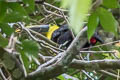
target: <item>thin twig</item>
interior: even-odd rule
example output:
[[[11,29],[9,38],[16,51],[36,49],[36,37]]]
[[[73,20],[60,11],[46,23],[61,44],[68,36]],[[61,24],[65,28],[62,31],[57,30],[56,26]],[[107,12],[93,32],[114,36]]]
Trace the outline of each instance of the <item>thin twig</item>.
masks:
[[[82,70],[82,71],[89,79],[94,80],[85,70]]]
[[[67,24],[70,24],[69,20],[67,18],[69,17],[65,16],[65,15],[63,11],[58,11],[61,13]]]
[[[60,11],[67,11],[69,10],[65,10],[52,5],[48,3],[44,2],[43,4],[56,9]]]
[[[80,53],[90,53],[92,54],[97,53],[95,54],[100,53],[116,53],[116,51],[80,51]]]
[[[117,75],[107,71],[103,70],[99,70],[98,72],[99,72],[112,77],[118,79],[116,78],[120,79],[120,76]]]
[[[103,44],[95,46],[88,47],[86,48],[82,48],[83,50],[86,49],[97,48],[102,46],[106,46],[107,45],[116,43],[120,42],[120,40],[115,41],[111,42],[110,42]]]
[[[7,80],[7,79],[2,71],[1,67],[0,69],[0,73],[3,79],[3,80]]]
[[[54,46],[58,46],[59,45],[54,42],[50,40],[41,34],[37,32],[30,29],[29,30],[30,32],[37,35],[38,36],[43,40],[50,44]]]
[[[43,18],[39,20],[40,23],[45,19],[52,16],[54,14],[50,14],[48,15]],[[57,11],[54,11],[55,14]]]
[[[120,73],[120,70],[118,70],[117,80],[119,80],[120,79],[120,75],[119,77]]]
[[[42,46],[48,50],[51,50],[54,54],[58,54],[60,52],[48,46],[45,46],[43,43]]]
[[[47,8],[43,5],[42,5],[44,10],[48,13],[55,15],[59,17],[64,17],[62,15],[55,13],[46,9]]]
[[[30,17],[30,21],[33,22],[37,24],[42,24],[40,22],[35,20],[31,18]]]
[[[42,60],[42,62],[45,62],[45,57],[41,54],[39,52],[38,56],[39,55],[40,60]]]

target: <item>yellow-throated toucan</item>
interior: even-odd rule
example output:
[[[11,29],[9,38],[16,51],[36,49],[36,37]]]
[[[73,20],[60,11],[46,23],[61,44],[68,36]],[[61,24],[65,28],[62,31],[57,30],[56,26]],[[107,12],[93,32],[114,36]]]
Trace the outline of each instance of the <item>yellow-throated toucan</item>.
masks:
[[[67,24],[63,25],[59,27],[60,26],[56,25],[52,24],[54,25],[36,25],[32,27],[29,28],[37,32],[41,33],[45,33],[45,36],[49,39],[50,39],[55,42],[59,44],[60,45],[66,43],[65,46],[68,47],[70,45],[74,38],[73,37],[70,29],[69,29]],[[100,36],[99,36],[97,32],[96,31],[92,37],[91,37],[90,41],[89,41],[83,46],[85,47],[89,47],[90,45],[94,45],[98,42],[103,43],[103,41]]]

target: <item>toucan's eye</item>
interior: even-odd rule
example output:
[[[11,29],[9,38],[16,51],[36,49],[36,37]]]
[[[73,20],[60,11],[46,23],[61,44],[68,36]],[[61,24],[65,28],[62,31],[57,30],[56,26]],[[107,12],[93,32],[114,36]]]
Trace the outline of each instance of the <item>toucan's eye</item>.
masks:
[[[92,37],[90,40],[91,45],[92,44],[96,44],[97,41],[96,38]]]

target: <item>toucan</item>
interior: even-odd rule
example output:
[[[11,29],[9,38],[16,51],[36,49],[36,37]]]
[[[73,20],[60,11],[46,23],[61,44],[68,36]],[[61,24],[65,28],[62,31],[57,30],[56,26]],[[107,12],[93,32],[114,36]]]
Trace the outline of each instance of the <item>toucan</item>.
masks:
[[[61,27],[55,30],[52,34],[51,40],[61,45],[62,44],[66,43],[66,45],[64,46],[68,47],[70,45],[74,38],[71,31],[68,27],[68,25],[62,25]],[[84,48],[88,47],[93,46],[98,42],[103,43],[103,41],[97,32],[95,32],[93,36],[92,36],[90,40],[88,40],[88,42],[82,47]]]
[[[43,34],[49,39],[60,45],[64,44],[64,45],[66,48],[70,45],[74,38],[71,31],[68,26],[67,24],[61,26],[53,24],[49,24],[51,25],[38,25],[30,26],[29,29],[31,29],[35,31]],[[100,36],[99,36],[97,32],[95,32],[93,36],[92,36],[90,40],[88,40],[88,42],[82,47],[84,48],[95,45],[97,42],[103,43],[103,41]],[[16,30],[16,32],[18,31],[20,30]]]

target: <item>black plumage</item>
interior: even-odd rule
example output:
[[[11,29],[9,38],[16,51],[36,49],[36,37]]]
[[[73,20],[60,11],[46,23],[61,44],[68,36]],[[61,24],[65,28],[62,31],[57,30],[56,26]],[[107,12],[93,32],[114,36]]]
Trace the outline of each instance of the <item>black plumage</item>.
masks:
[[[62,26],[58,29],[53,32],[51,40],[61,45],[61,44],[65,44],[66,47],[68,47],[71,43],[73,40],[74,39],[70,30],[67,25],[64,25]],[[103,43],[102,39],[100,37],[96,31],[92,37],[91,37],[90,41],[89,41],[85,44],[83,48],[92,46],[96,44],[98,42]]]
[[[62,26],[58,29],[53,32],[51,40],[61,45],[62,44],[66,43],[65,46],[68,47],[72,41],[73,40],[73,36],[72,36],[71,32],[67,26],[68,25],[64,25]]]

